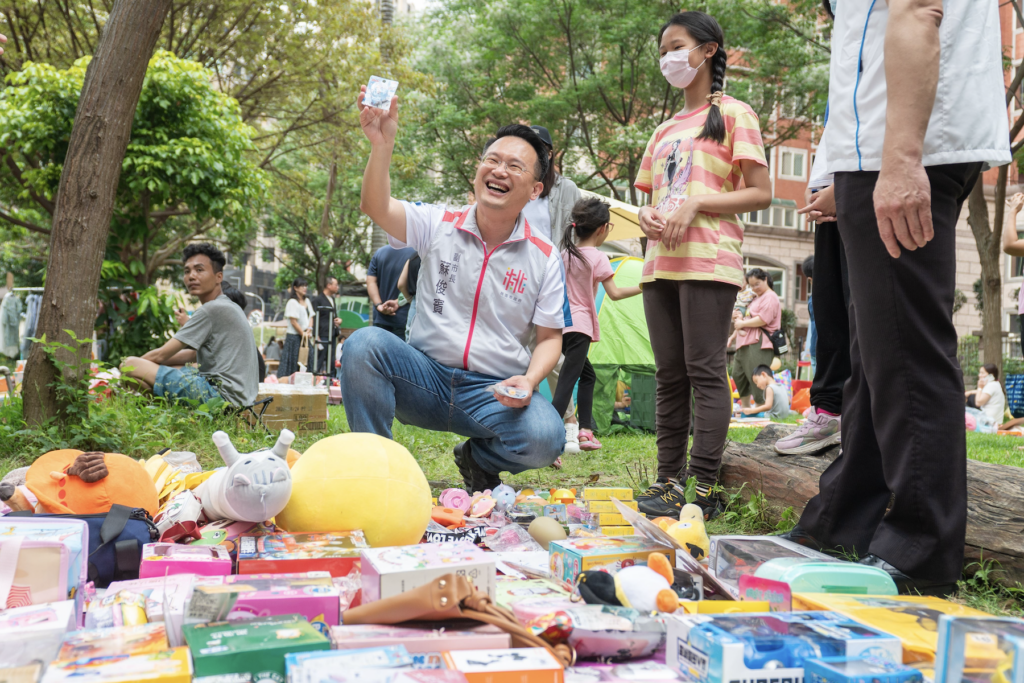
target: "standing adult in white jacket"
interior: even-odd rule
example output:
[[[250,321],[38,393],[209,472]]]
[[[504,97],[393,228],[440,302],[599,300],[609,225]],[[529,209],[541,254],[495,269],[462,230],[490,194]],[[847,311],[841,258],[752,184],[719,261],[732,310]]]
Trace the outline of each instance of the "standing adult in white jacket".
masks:
[[[955,225],[963,204],[985,166],[1011,162],[1001,59],[998,2],[989,0],[838,0],[831,61],[828,125],[825,134],[829,172],[834,172],[838,223],[847,255],[850,288],[851,376],[844,393],[842,453],[821,476],[819,494],[809,502],[791,539],[802,543],[857,552],[864,564],[880,567],[892,575],[900,590],[942,595],[953,591],[962,569],[967,506],[962,374],[956,359],[957,336],[951,319],[956,264]]]

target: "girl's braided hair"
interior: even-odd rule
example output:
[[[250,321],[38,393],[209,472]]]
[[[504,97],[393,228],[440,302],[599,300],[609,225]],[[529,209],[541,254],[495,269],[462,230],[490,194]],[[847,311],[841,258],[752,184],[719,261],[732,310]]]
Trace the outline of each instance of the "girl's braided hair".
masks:
[[[721,100],[724,94],[727,60],[724,43],[724,34],[717,20],[704,12],[696,11],[684,11],[673,15],[660,29],[658,38],[659,44],[665,31],[671,26],[683,27],[699,44],[716,43],[718,47],[711,59],[710,67],[712,76],[711,93],[706,97],[710,105],[703,131],[696,138],[712,140],[720,144],[724,142],[726,132],[724,119],[721,113]]]

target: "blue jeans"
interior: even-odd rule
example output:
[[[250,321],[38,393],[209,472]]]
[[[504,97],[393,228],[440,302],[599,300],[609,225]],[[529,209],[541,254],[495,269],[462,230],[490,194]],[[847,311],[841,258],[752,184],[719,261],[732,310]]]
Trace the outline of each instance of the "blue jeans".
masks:
[[[159,366],[157,373],[153,391],[156,396],[168,398],[173,402],[179,399],[188,399],[197,400],[204,403],[221,395],[214,387],[192,367],[174,368],[166,366]]]
[[[527,408],[509,408],[501,405],[486,387],[504,379],[444,366],[404,342],[389,331],[381,328],[367,327],[356,331],[346,342],[342,362],[341,390],[349,428],[355,432],[369,432],[392,438],[391,425],[395,417],[402,423],[436,431],[452,432],[469,438],[472,456],[482,469],[492,473],[509,472],[514,473],[550,466],[562,452],[565,441],[564,423],[551,404],[535,390]]]

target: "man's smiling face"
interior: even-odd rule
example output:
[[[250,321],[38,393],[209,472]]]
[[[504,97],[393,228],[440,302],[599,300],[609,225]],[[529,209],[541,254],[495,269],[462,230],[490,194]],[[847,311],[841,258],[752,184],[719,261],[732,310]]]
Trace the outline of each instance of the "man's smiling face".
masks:
[[[483,160],[478,166],[474,184],[475,197],[480,205],[490,210],[514,212],[518,214],[527,203],[538,196],[543,189],[543,183],[536,178],[538,159],[533,147],[523,139],[511,136],[506,136],[495,141],[488,149]]]

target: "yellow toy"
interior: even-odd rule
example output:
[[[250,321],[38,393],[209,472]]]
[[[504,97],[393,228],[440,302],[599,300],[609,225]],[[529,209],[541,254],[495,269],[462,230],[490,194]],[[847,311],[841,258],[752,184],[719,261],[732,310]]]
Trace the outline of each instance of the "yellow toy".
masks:
[[[430,520],[432,508],[430,488],[422,471],[409,451],[394,441],[368,433],[350,433],[327,437],[313,444],[292,467],[292,494],[288,504],[274,521],[288,532],[324,532],[362,530],[369,544],[375,547],[410,545],[419,543]]]
[[[576,493],[575,489],[550,489],[550,497],[548,502],[552,504],[575,504],[576,498]]]
[[[681,508],[679,521],[669,526],[666,532],[683,548],[687,550],[694,559],[700,561],[708,556],[710,542],[704,526],[703,512],[699,506],[692,504],[686,504]]]

